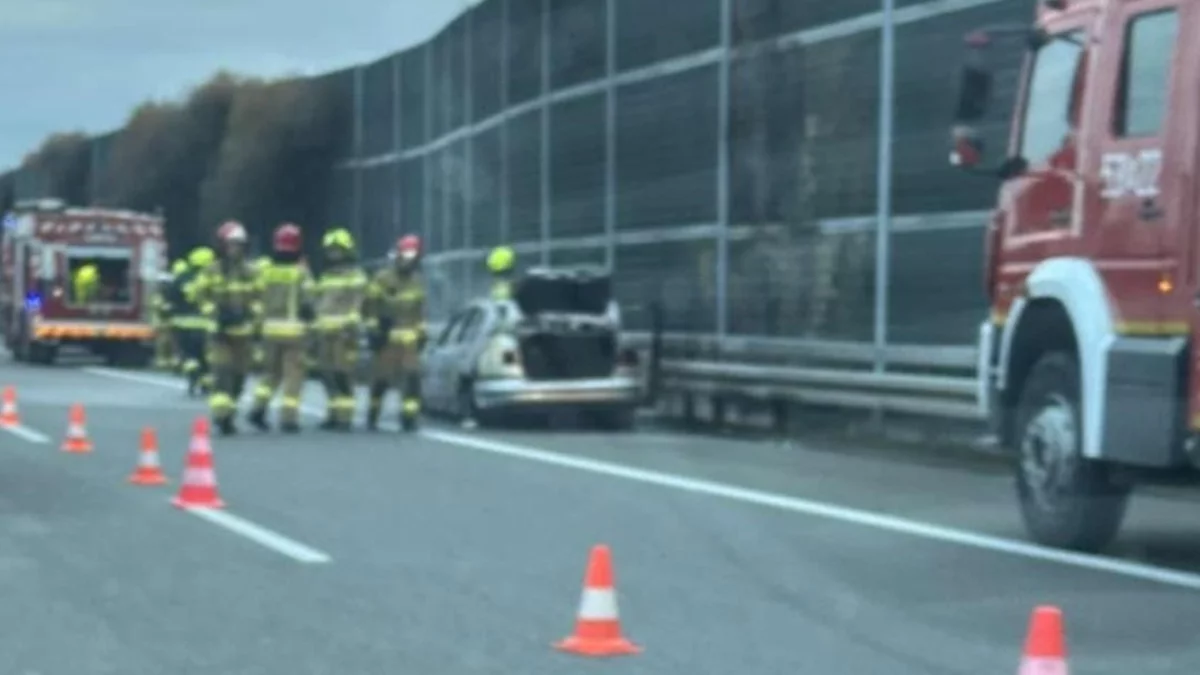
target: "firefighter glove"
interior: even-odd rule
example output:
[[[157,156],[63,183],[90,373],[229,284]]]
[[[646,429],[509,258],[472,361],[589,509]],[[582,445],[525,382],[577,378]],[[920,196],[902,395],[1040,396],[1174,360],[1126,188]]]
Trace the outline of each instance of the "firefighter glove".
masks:
[[[223,307],[219,309],[217,318],[218,332],[225,333],[231,328],[245,322],[247,317],[245,311],[231,307]]]

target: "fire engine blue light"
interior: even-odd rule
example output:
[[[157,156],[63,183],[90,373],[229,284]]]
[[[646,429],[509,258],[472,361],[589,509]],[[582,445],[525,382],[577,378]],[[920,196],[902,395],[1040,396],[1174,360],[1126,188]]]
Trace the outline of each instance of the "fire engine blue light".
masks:
[[[5,215],[3,221],[3,229],[6,231],[11,231],[16,229],[18,224],[16,216],[10,213]]]
[[[41,296],[35,293],[32,293],[26,296],[25,304],[26,310],[33,312],[40,311],[42,304]]]

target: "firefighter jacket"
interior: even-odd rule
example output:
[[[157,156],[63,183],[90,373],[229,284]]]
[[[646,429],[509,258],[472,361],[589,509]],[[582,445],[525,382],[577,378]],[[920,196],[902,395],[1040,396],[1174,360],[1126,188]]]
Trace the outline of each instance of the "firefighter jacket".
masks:
[[[425,314],[425,291],[423,282],[418,272],[402,273],[394,268],[387,268],[377,272],[367,289],[364,313],[368,330],[383,333],[387,343],[408,346],[417,345],[423,342],[426,333]]]
[[[199,273],[188,289],[190,300],[199,304],[202,313],[209,321],[209,330],[218,334],[233,337],[252,337],[261,328],[262,302],[262,288],[260,280],[253,267],[246,261],[218,260]]]
[[[161,328],[169,327],[171,320],[171,304],[169,298],[169,288],[160,288],[155,293],[152,299],[151,307],[154,326]]]
[[[362,323],[361,309],[365,298],[368,279],[364,272],[355,264],[344,264],[328,268],[309,288],[309,293],[312,298],[315,317],[315,330],[320,333],[357,331]]]
[[[512,281],[506,276],[496,276],[493,281],[490,294],[492,299],[496,301],[504,301],[512,299],[513,289]]]
[[[307,270],[298,263],[287,263],[271,262],[260,269],[260,278],[262,286],[262,338],[272,341],[302,341],[307,332],[305,316],[310,303],[311,278]]]
[[[199,305],[191,296],[188,291],[191,286],[198,277],[200,270],[191,268],[175,278],[167,293],[167,299],[170,306],[171,324],[174,328],[182,330],[208,330],[209,322],[202,313]]]

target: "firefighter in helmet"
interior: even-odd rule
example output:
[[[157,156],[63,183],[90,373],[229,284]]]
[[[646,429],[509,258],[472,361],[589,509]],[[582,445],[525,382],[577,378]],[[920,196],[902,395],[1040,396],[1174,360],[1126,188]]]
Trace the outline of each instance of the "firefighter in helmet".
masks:
[[[266,354],[265,345],[262,340],[257,340],[253,346],[251,371],[259,375],[264,372]],[[272,264],[272,256],[264,255],[255,259],[253,263],[253,267],[256,273],[260,274]]]
[[[85,305],[95,300],[100,284],[100,277],[98,267],[93,263],[88,263],[79,267],[73,275],[72,286],[75,305]]]
[[[354,376],[359,354],[359,337],[362,326],[361,310],[369,279],[358,265],[353,235],[347,230],[339,228],[326,233],[321,244],[326,264],[320,277],[313,283],[311,293],[314,307],[318,357],[327,394],[327,416],[320,428],[329,430],[350,430],[355,410]]]
[[[371,350],[374,356],[371,369],[372,379],[367,421],[369,429],[376,430],[385,396],[390,388],[396,387],[401,397],[401,428],[407,431],[415,430],[420,410],[420,354],[426,339],[425,308],[425,288],[419,272],[421,245],[419,237],[408,235],[399,240],[392,258],[393,264],[378,271],[368,286],[364,312]]]
[[[193,397],[198,393],[210,393],[213,383],[208,361],[207,344],[210,322],[203,314],[197,296],[198,284],[201,273],[215,262],[217,254],[209,247],[198,247],[189,252],[187,259],[188,270],[176,278],[171,294],[172,312],[172,327],[177,336],[180,352],[183,360],[182,371],[188,383],[188,394]]]
[[[273,253],[267,264],[257,267],[263,295],[261,344],[264,351],[264,374],[254,392],[254,403],[248,419],[251,424],[263,431],[268,430],[267,409],[277,391],[281,391],[280,427],[284,432],[293,433],[299,431],[300,400],[306,377],[305,353],[307,324],[312,319],[313,311],[307,293],[310,283],[308,271],[299,263],[302,252],[302,235],[299,226],[285,222],[275,230],[273,237]]]
[[[171,307],[169,296],[175,276],[181,271],[186,271],[186,263],[180,259],[172,267],[171,271],[160,275],[157,286],[151,300],[152,323],[155,331],[153,368],[164,370],[173,370],[177,364],[177,350],[170,323]]]
[[[496,300],[507,300],[512,298],[512,280],[515,269],[516,258],[515,251],[509,246],[500,246],[493,249],[489,254],[486,262],[488,269],[492,276],[491,297]]]
[[[257,274],[245,258],[245,248],[248,238],[244,225],[235,221],[228,221],[217,230],[218,260],[200,273],[195,286],[195,294],[206,317],[210,319],[209,361],[214,372],[215,386],[208,400],[214,424],[222,435],[236,433],[235,417],[237,402],[243,392],[250,365],[252,347],[261,326],[261,288]]]

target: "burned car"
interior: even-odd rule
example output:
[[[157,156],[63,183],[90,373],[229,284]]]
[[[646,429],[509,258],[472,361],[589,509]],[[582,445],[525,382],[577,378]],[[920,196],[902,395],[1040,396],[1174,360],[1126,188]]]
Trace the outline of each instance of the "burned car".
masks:
[[[620,311],[612,295],[610,275],[597,269],[530,269],[516,282],[511,300],[479,299],[458,312],[430,342],[423,356],[422,373],[423,395],[427,409],[488,425],[536,414],[564,411],[579,413],[609,429],[630,429],[641,393],[637,353],[620,345]]]

